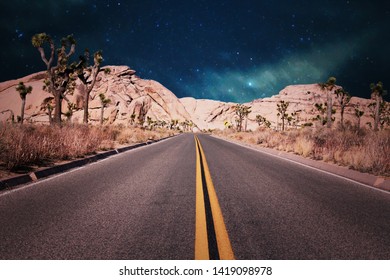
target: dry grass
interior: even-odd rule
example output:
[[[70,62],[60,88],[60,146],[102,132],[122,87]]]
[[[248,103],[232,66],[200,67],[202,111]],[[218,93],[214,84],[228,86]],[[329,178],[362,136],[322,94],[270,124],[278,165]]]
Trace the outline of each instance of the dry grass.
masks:
[[[62,128],[42,125],[15,125],[4,123],[0,123],[0,165],[7,170],[14,170],[26,166],[41,165],[47,162],[72,159],[95,153],[100,150],[107,150],[122,145],[134,143],[144,142],[150,139],[156,140],[173,134],[171,131],[148,131],[138,128],[127,128],[119,126],[105,127],[98,127],[83,125],[64,125]]]
[[[352,130],[330,130],[323,128],[319,129],[309,128],[293,130],[283,132],[275,131],[268,129],[263,129],[253,132],[215,131],[217,135],[252,144],[256,138],[255,144],[265,147],[272,148],[288,152],[292,152],[299,155],[310,158],[338,164],[360,171],[388,177],[390,176],[390,130],[384,130],[376,133],[371,130],[363,130],[358,133]]]

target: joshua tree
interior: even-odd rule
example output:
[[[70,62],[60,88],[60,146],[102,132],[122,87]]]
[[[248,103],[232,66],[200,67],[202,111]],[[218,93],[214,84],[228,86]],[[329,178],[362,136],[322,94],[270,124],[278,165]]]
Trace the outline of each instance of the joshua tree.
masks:
[[[315,103],[315,107],[320,114],[319,114],[312,120],[318,120],[323,125],[327,124],[329,122],[327,116],[325,116],[325,112],[327,112],[328,108],[327,103],[323,104],[324,103]],[[332,108],[331,115],[332,115],[336,113],[337,112],[333,109]],[[336,119],[333,117],[331,117],[330,122],[334,121]]]
[[[351,99],[351,95],[348,92],[341,88],[340,88],[336,90],[335,93],[337,97],[338,102],[340,106],[340,123],[342,128],[344,128],[344,115],[345,107],[347,106]]]
[[[179,122],[177,119],[172,119],[170,123],[170,129],[172,130],[173,129],[177,129],[177,126]]]
[[[331,128],[332,122],[332,93],[336,86],[336,78],[334,77],[329,77],[326,83],[320,83],[319,86],[320,86],[322,90],[326,91],[327,97],[327,127],[330,128]]]
[[[71,119],[73,115],[74,111],[78,110],[77,109],[77,108],[76,104],[73,103],[69,101],[68,102],[67,106],[68,110],[68,111],[63,114],[66,116],[68,122],[71,122]]]
[[[387,91],[383,89],[383,83],[379,81],[377,84],[371,83],[370,87],[371,91],[371,98],[375,101],[374,120],[374,131],[378,131],[379,127],[380,119],[380,113],[383,100],[383,96],[387,94]]]
[[[90,94],[96,82],[97,76],[100,71],[100,66],[103,60],[102,51],[98,51],[94,53],[94,65],[90,66],[89,64],[90,54],[88,49],[86,49],[84,56],[80,56],[80,61],[76,67],[76,72],[78,77],[84,86],[83,91],[84,98],[83,107],[84,111],[83,122],[88,124],[88,114],[89,100]]]
[[[379,109],[379,113],[378,128],[379,130],[379,127],[383,128],[385,124],[388,125],[390,125],[390,107],[387,102],[383,101],[380,104]],[[374,121],[374,129],[375,131],[376,113],[377,108],[376,106],[377,102],[373,102],[369,104],[368,107],[370,113],[370,117],[372,117]],[[370,126],[372,129],[372,125],[370,122]]]
[[[242,104],[238,104],[233,107],[235,111],[236,117],[237,129],[238,131],[242,131],[242,123],[245,118],[247,118],[247,117],[251,111],[251,107],[250,106],[246,106]]]
[[[302,111],[303,110],[297,110],[292,113],[291,114],[291,118],[292,124],[296,127],[300,126],[299,125],[300,119],[300,115]]]
[[[21,114],[20,121],[22,125],[24,120],[24,115],[26,99],[27,94],[30,94],[32,91],[32,86],[30,86],[26,87],[23,82],[19,82],[18,87],[17,85],[16,89],[19,93],[22,100],[21,110]]]
[[[192,131],[194,124],[192,120],[188,121],[187,122],[189,131]]]
[[[147,121],[147,125],[149,130],[152,130],[152,127],[154,122],[150,116],[147,116],[147,120],[145,121]]]
[[[104,109],[111,101],[110,99],[106,98],[104,94],[102,93],[100,93],[99,96],[101,103],[101,109],[100,124],[103,125],[104,117]]]
[[[61,46],[57,51],[57,66],[52,66],[55,58],[55,46],[51,37],[45,33],[41,33],[39,34],[35,34],[32,38],[32,45],[37,48],[41,56],[42,61],[45,63],[47,70],[47,77],[44,88],[53,95],[55,102],[54,123],[59,124],[61,123],[61,107],[62,101],[67,91],[72,91],[74,88],[74,82],[76,78],[74,71],[69,64],[69,58],[74,54],[75,50],[76,42],[72,35],[67,36],[61,40]],[[44,48],[45,43],[49,44],[50,54],[47,58]],[[68,47],[70,51],[66,51]]]
[[[256,115],[256,121],[259,126],[260,127],[263,123],[268,129],[271,126],[271,122],[270,122],[264,117],[260,115]]]
[[[360,110],[359,104],[357,104],[354,109],[355,111],[355,116],[356,116],[358,121],[357,122],[357,130],[360,131],[360,125],[361,117],[363,116],[364,112],[365,111]]]
[[[319,113],[313,120],[318,120],[323,125],[325,125],[327,121],[326,121],[327,119],[325,115],[326,109],[326,107],[321,103],[315,103],[315,107]]]
[[[282,131],[284,131],[285,125],[285,120],[288,118],[287,109],[289,105],[289,102],[285,102],[284,100],[281,100],[277,105],[278,116],[280,116],[282,120]]]
[[[183,127],[183,131],[190,131],[190,130],[192,126],[192,122],[187,120],[183,121],[179,124]]]

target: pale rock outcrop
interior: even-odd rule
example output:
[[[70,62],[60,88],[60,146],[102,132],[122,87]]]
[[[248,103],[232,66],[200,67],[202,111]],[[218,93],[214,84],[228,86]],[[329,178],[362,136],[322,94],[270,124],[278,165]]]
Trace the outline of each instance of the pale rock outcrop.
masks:
[[[91,123],[98,123],[100,119],[100,113],[101,105],[99,95],[101,92],[112,101],[104,110],[104,117],[111,124],[123,124],[127,125],[130,121],[130,117],[133,113],[138,117],[141,113],[146,117],[150,117],[154,120],[166,121],[177,120],[180,122],[190,120],[190,116],[178,98],[174,94],[159,83],[155,81],[141,79],[135,75],[135,71],[126,66],[107,66],[102,68],[103,71],[99,73],[95,86],[90,95],[89,106],[89,119]],[[7,111],[0,115],[0,121],[10,119],[10,109],[14,113],[15,117],[20,114],[20,107],[21,101],[16,89],[17,84],[21,81],[27,85],[33,87],[33,92],[26,97],[26,104],[25,117],[27,122],[37,122],[48,123],[49,119],[46,107],[42,105],[43,100],[51,95],[43,90],[43,81],[46,76],[46,72],[40,72],[17,80],[7,81],[0,84],[0,112]],[[67,99],[77,105],[77,110],[73,113],[72,122],[82,122],[83,118],[83,85],[78,81],[73,95],[67,95]],[[67,103],[64,99],[63,104],[63,112],[66,112]],[[103,70],[109,68],[108,74]]]
[[[217,129],[223,129],[229,125],[234,126],[236,118],[234,110],[235,103],[232,103],[188,97],[178,99],[173,93],[156,81],[142,79],[137,76],[135,71],[126,66],[105,66],[103,70],[109,68],[110,72],[103,71],[99,73],[95,86],[90,95],[89,106],[89,119],[92,124],[99,123],[101,106],[99,94],[103,93],[111,102],[104,111],[104,117],[109,124],[121,124],[128,125],[132,115],[149,117],[153,120],[164,121],[169,124],[172,120],[185,121],[191,121],[195,124],[194,128],[202,130]],[[313,104],[326,102],[326,94],[317,83],[306,85],[294,85],[288,86],[272,97],[254,100],[244,104],[252,108],[247,120],[243,123],[243,127],[249,130],[255,130],[259,127],[256,121],[256,115],[261,115],[271,122],[271,128],[280,128],[281,121],[277,115],[277,104],[282,100],[289,102],[288,113],[296,113],[297,119],[294,125],[299,126],[303,124],[322,125],[317,121],[313,120],[319,113]],[[16,87],[21,80],[25,85],[34,87],[32,93],[27,96],[25,114],[26,122],[43,123],[49,123],[47,109],[42,102],[51,95],[42,89],[45,72],[39,72],[19,79],[0,83],[0,122],[9,119],[11,115],[10,110],[14,113],[15,117],[20,114],[21,101]],[[362,127],[369,123],[373,123],[368,106],[373,100],[353,97],[345,110],[344,120],[356,125],[355,107],[359,106],[365,112],[360,122]],[[66,97],[79,108],[73,113],[72,122],[83,122],[83,85],[78,81],[74,94]],[[335,110],[335,126],[340,120],[340,107],[334,95],[333,100]],[[64,100],[63,107],[63,112],[67,111],[67,104]]]
[[[277,115],[277,104],[282,100],[290,103],[287,112],[290,115],[295,112],[297,114],[295,126],[312,123],[315,126],[320,126],[319,121],[313,120],[319,113],[315,106],[316,103],[321,104],[326,104],[326,92],[322,90],[318,84],[308,84],[306,85],[294,85],[288,86],[279,92],[279,94],[268,98],[257,99],[245,105],[252,107],[252,111],[248,117],[248,129],[256,129],[258,126],[256,122],[256,115],[260,114],[265,117],[270,121],[273,128],[280,128],[281,121]],[[373,122],[371,117],[369,115],[367,107],[373,100],[363,98],[353,97],[348,105],[345,109],[344,116],[344,122],[350,121],[353,125],[357,122],[357,118],[355,116],[355,106],[360,105],[358,106],[366,112],[361,119],[361,125],[364,126],[368,122]],[[335,95],[333,97],[333,108],[337,110],[334,115],[335,119],[334,125],[340,121],[340,107]]]
[[[235,115],[233,107],[237,104],[233,103],[227,103],[218,101],[203,99],[197,99],[190,97],[180,98],[181,103],[183,104],[187,111],[191,115],[191,119],[196,126],[201,130],[216,129],[222,129],[226,128],[225,123],[234,124],[235,119]]]
[[[290,115],[296,112],[296,122],[291,126],[298,126],[311,123],[314,126],[321,126],[319,121],[313,120],[319,113],[315,106],[316,103],[321,104],[325,104],[326,100],[326,92],[322,90],[318,84],[309,84],[305,85],[295,85],[287,86],[276,95],[268,98],[258,99],[243,104],[251,107],[251,112],[248,116],[248,118],[243,124],[243,128],[250,130],[255,130],[259,127],[256,121],[256,115],[261,115],[271,122],[271,127],[275,129],[280,129],[281,124],[281,120],[277,115],[277,104],[281,101],[289,102],[289,106],[287,112]],[[234,111],[234,107],[235,103],[229,103],[211,100],[198,100],[188,97],[180,99],[181,103],[185,106],[193,121],[200,129],[224,129],[226,122],[234,127],[236,118]],[[351,101],[345,109],[344,117],[344,121],[353,124],[357,124],[357,119],[355,116],[355,107],[359,106],[360,110],[364,110],[365,112],[360,121],[362,127],[369,123],[373,123],[373,120],[369,113],[368,106],[373,100],[355,97],[352,97]],[[340,107],[335,95],[333,97],[333,106],[336,110],[334,116],[336,125],[340,120]]]

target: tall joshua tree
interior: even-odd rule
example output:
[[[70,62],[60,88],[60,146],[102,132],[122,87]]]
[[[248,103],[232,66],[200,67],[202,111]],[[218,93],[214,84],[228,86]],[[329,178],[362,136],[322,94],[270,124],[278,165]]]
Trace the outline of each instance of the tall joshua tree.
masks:
[[[16,89],[19,93],[22,100],[21,111],[21,124],[23,124],[24,120],[24,115],[26,99],[27,94],[30,94],[32,91],[32,86],[30,86],[26,87],[23,82],[20,82],[16,88]]]
[[[327,97],[327,128],[331,128],[332,122],[332,95],[334,90],[336,86],[336,78],[334,77],[329,77],[326,83],[320,83],[319,86],[320,86],[322,90],[326,91]]]
[[[344,115],[345,107],[347,106],[351,99],[351,95],[346,91],[342,88],[340,88],[335,91],[336,97],[337,95],[337,100],[340,106],[340,123],[342,128],[344,128]]]
[[[102,51],[98,51],[94,53],[94,65],[89,65],[90,54],[88,49],[86,49],[84,56],[80,56],[80,61],[76,67],[76,72],[78,77],[84,86],[83,92],[84,96],[83,108],[84,112],[83,121],[84,123],[88,123],[88,116],[89,100],[90,94],[96,82],[97,76],[100,71],[100,66],[103,60]]]
[[[277,107],[278,115],[281,116],[282,122],[282,131],[284,131],[285,127],[285,120],[288,118],[287,109],[289,105],[289,102],[284,102],[286,101],[282,100],[277,104]]]
[[[374,120],[374,131],[378,131],[379,127],[380,117],[380,111],[383,100],[383,94],[384,96],[387,92],[387,91],[383,89],[383,84],[380,80],[377,84],[371,83],[370,87],[371,91],[371,98],[375,100]]]
[[[250,106],[246,106],[242,104],[238,104],[233,107],[233,108],[235,112],[236,116],[237,129],[238,131],[242,131],[242,124],[244,119],[247,118],[247,117],[251,111],[251,107]]]
[[[67,91],[72,89],[75,79],[72,67],[69,64],[69,58],[74,54],[75,50],[76,42],[72,35],[67,36],[61,40],[61,47],[57,51],[57,65],[53,65],[55,58],[55,51],[56,53],[54,42],[51,37],[45,33],[34,34],[32,38],[32,44],[40,53],[42,61],[45,63],[47,72],[47,77],[44,88],[53,95],[55,101],[55,105],[53,122],[56,124],[61,124],[61,109],[62,101]],[[50,51],[49,56],[46,55],[44,47],[45,43],[49,45]]]

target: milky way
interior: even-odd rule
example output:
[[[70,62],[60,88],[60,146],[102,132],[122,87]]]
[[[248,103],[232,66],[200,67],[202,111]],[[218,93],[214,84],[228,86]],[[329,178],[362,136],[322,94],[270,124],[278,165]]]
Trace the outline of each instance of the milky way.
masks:
[[[276,94],[287,85],[324,82],[329,76],[335,76],[338,83],[354,96],[370,97],[369,83],[382,81],[387,89],[390,85],[390,5],[382,1],[250,1],[246,0],[234,1],[177,0],[155,1],[85,1],[81,0],[59,1],[25,1],[15,0],[0,2],[0,32],[2,37],[0,81],[17,78],[45,69],[38,53],[31,45],[31,37],[36,33],[46,32],[54,37],[57,42],[64,36],[73,33],[78,43],[76,53],[82,54],[86,47],[93,51],[103,49],[104,65],[127,65],[136,70],[141,78],[157,80],[180,97],[188,96],[238,102],[243,102]]]

